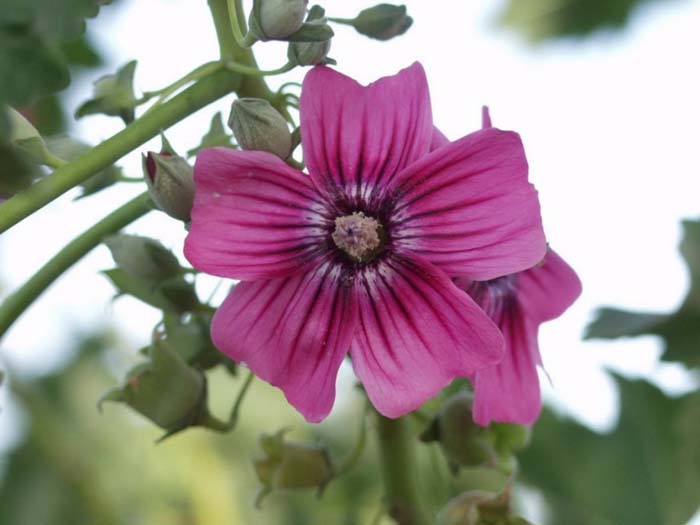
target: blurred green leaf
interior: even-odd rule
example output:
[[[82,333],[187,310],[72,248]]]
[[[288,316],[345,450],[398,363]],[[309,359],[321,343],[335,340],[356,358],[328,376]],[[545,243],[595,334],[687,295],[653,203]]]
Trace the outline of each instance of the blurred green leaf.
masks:
[[[91,145],[65,135],[59,135],[46,139],[47,146],[51,152],[64,160],[69,161],[73,160],[92,149]],[[76,199],[84,198],[110,186],[118,181],[122,174],[121,168],[113,164],[101,170],[79,185],[83,191]]]
[[[542,490],[551,511],[550,524],[583,525],[677,525],[686,523],[700,506],[700,448],[697,443],[700,432],[700,393],[695,392],[676,399],[668,397],[655,387],[643,381],[631,381],[616,377],[620,389],[621,407],[620,420],[611,434],[598,434],[571,420],[562,420],[546,410],[534,428],[532,445],[520,454],[524,480]]]
[[[26,161],[14,147],[0,140],[0,199],[10,197],[15,193],[29,186],[36,177],[40,174],[37,168]]]
[[[664,340],[665,348],[662,359],[666,361],[679,361],[690,367],[700,366],[700,221],[683,221],[684,234],[680,250],[690,273],[690,289],[686,298],[679,309],[675,313],[666,315],[653,313],[632,312],[611,308],[603,308],[598,311],[595,320],[586,328],[585,339],[599,338],[610,339],[628,336],[649,335],[658,335]]]
[[[165,311],[182,313],[194,309],[198,303],[193,286],[181,277],[155,284],[146,280],[130,275],[119,269],[111,269],[103,272],[112,282],[121,294],[130,295],[154,307]]]
[[[581,37],[601,29],[618,29],[624,27],[635,9],[654,0],[608,0],[604,1],[592,0],[510,0],[500,18],[501,23],[516,30],[533,43],[561,37]]]
[[[585,337],[586,339],[598,338],[611,339],[629,336],[654,333],[654,329],[669,316],[660,314],[638,313],[612,308],[602,308],[597,311],[597,315],[594,321],[587,326]]]
[[[108,2],[104,0],[4,0],[0,13],[0,78],[5,79],[0,85],[0,105],[22,106],[33,103],[42,96],[48,95],[64,88],[69,84],[68,62],[58,47],[59,43],[76,39],[83,33],[86,18],[96,16],[100,6]]]

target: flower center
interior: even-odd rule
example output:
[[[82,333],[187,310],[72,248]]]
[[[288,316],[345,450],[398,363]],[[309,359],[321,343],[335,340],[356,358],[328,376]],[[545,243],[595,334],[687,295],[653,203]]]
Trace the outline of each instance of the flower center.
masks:
[[[339,248],[352,258],[359,262],[364,262],[370,259],[377,251],[381,244],[380,231],[382,227],[378,221],[374,218],[365,216],[363,212],[355,212],[350,215],[335,218],[335,229],[332,235],[333,240],[338,248]]]

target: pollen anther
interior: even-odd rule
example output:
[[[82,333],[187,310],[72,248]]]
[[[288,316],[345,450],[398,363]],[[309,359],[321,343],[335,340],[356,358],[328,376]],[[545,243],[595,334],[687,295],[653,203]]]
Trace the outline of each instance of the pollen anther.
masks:
[[[338,248],[342,250],[351,257],[358,261],[365,261],[380,245],[381,241],[379,233],[381,226],[377,220],[371,217],[365,216],[363,212],[355,212],[350,215],[335,218],[335,229],[332,235],[333,240]]]

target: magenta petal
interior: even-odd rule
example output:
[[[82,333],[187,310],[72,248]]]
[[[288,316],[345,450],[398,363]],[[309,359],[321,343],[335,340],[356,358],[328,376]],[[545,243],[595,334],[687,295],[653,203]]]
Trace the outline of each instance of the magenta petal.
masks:
[[[282,279],[239,283],[217,311],[212,322],[212,338],[217,348],[236,361],[245,363],[257,376],[282,389],[289,402],[310,422],[319,422],[330,412],[335,398],[335,386],[338,369],[349,348],[357,318],[355,300],[349,288],[344,285],[341,267],[326,262],[311,272]]]
[[[430,151],[431,151],[450,143],[449,139],[436,127],[434,127],[431,140]]]
[[[537,326],[518,311],[519,307],[513,304],[510,310],[504,312],[499,324],[506,342],[506,350],[502,361],[495,366],[478,371],[472,379],[475,393],[473,416],[476,423],[486,426],[493,421],[498,422],[524,424],[533,424],[538,417],[541,409],[541,400],[537,366],[540,361],[537,339]]]
[[[535,321],[539,323],[559,317],[578,297],[582,290],[581,282],[572,268],[559,256],[553,250],[549,249],[542,264],[520,274],[518,278],[519,297],[527,314]]]
[[[196,191],[189,232],[185,244],[185,255],[195,267],[210,274],[246,280],[267,279],[281,277],[303,270],[307,265],[314,262],[325,249],[325,209],[308,176],[290,168],[274,155],[263,152],[240,151],[224,148],[213,148],[202,151],[198,156],[194,171]]]
[[[408,259],[397,256],[362,269],[358,274],[355,283],[359,309],[359,321],[351,351],[354,369],[364,386],[371,401],[378,411],[388,417],[398,417],[413,410],[436,394],[456,377],[469,375],[480,369],[495,363],[501,358],[504,344],[502,336],[493,322],[482,312],[469,296],[458,289],[443,272],[419,257]]]
[[[399,246],[421,253],[450,276],[463,276],[476,280],[487,280],[531,268],[545,256],[546,244],[542,227],[537,192],[527,179],[528,166],[520,138],[516,133],[491,128],[481,130],[432,152],[399,174],[393,184],[397,200],[390,227],[393,241]]]
[[[373,188],[391,179],[396,173],[428,152],[433,131],[431,109],[427,82],[422,66],[417,63],[393,76],[383,78],[365,87],[353,80],[327,67],[315,67],[305,76],[301,98],[301,126],[304,154],[311,176],[319,188],[334,194],[339,190],[352,198],[368,198]]]

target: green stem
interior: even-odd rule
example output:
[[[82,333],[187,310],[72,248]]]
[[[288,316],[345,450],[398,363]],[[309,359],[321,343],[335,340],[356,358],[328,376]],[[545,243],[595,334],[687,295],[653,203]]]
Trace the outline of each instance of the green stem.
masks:
[[[255,377],[253,373],[249,371],[245,381],[241,388],[232,408],[231,413],[227,422],[224,422],[208,414],[204,421],[200,422],[200,425],[215,431],[222,432],[229,432],[235,429],[238,421],[240,409],[245,398],[247,392]]]
[[[408,420],[404,418],[390,419],[377,413],[377,435],[379,443],[380,464],[390,515],[399,525],[431,525],[432,521],[428,517],[426,511],[421,505],[417,483],[418,473],[416,469],[414,445],[415,437],[410,428]]]
[[[339,24],[346,25],[350,25],[350,26],[354,25],[355,19],[340,18],[334,17],[327,17],[328,21]]]
[[[249,48],[257,41],[254,37],[248,33],[244,35],[243,33],[246,29],[242,19],[239,17],[239,13],[242,11],[242,7],[241,3],[234,0],[227,0],[227,5],[230,25],[232,33],[239,47],[244,48]]]
[[[363,412],[361,420],[360,433],[354,447],[335,469],[334,476],[338,477],[343,475],[353,468],[359,460],[365,450],[367,431],[367,407]]]
[[[272,70],[260,70],[254,67],[247,66],[233,62],[226,62],[223,66],[227,69],[244,75],[255,76],[272,76],[286,73],[296,67],[295,64],[289,62],[282,67]]]
[[[104,168],[112,164],[124,155],[138,147],[161,131],[180,121],[192,113],[231,92],[240,81],[240,77],[227,71],[218,71],[195,84],[172,99],[136,120],[123,130],[80,157],[59,169],[0,205],[0,234],[35,211]]]
[[[0,338],[25,309],[58,277],[101,242],[103,238],[118,231],[151,210],[150,199],[147,193],[143,193],[125,204],[105,217],[65,246],[23,285],[6,299],[0,306]]]
[[[151,111],[155,106],[164,102],[170,95],[189,83],[198,80],[215,72],[223,67],[222,61],[212,61],[201,65],[190,72],[186,75],[167,86],[159,90],[147,92],[135,103],[139,105],[148,101],[155,96],[159,97],[155,104],[147,111]]]
[[[44,164],[53,169],[57,169],[64,166],[69,163],[65,160],[55,155],[50,152],[45,153]]]

